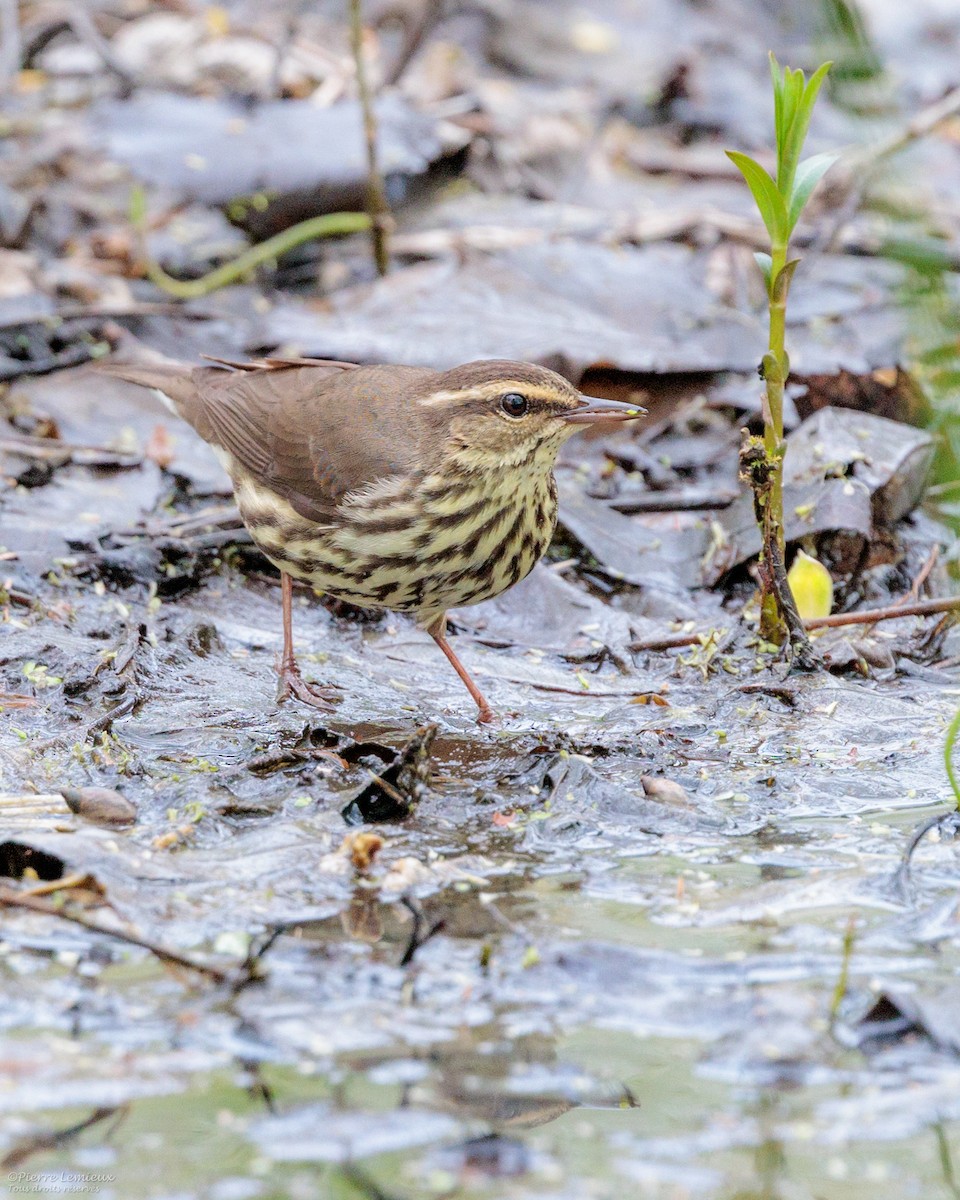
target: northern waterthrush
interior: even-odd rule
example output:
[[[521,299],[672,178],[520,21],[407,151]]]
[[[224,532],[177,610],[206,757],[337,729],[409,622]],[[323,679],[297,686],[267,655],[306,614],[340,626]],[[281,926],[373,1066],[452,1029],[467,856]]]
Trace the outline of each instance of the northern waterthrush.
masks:
[[[446,610],[495,597],[525,577],[548,547],[557,519],[557,493],[552,471],[561,445],[581,427],[605,419],[631,419],[644,410],[618,402],[584,397],[559,374],[532,364],[498,360],[471,362],[444,372],[408,366],[361,366],[317,360],[266,360],[244,364],[221,363],[218,367],[107,364],[100,369],[153,390],[215,448],[232,479],[239,511],[256,545],[282,574],[284,643],[279,700],[292,694],[316,707],[329,707],[330,692],[309,685],[301,678],[292,647],[292,578],[304,580],[328,595],[359,605],[412,613],[442,649],[478,705],[480,722],[492,720],[492,709],[446,640]]]

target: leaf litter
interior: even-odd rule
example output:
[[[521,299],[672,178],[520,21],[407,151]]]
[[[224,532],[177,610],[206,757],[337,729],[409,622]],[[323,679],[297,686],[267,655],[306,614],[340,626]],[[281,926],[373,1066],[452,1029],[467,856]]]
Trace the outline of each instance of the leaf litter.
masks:
[[[820,635],[834,673],[780,680],[739,617],[751,596],[752,526],[736,493],[736,431],[758,413],[759,299],[751,288],[748,208],[716,166],[721,144],[756,144],[765,136],[764,50],[807,35],[737,2],[700,6],[677,44],[675,5],[640,11],[615,0],[588,17],[577,6],[478,5],[441,19],[384,105],[384,147],[398,226],[395,270],[374,283],[363,238],[305,251],[279,269],[178,308],[137,278],[126,218],[132,174],[157,183],[149,199],[170,269],[206,270],[241,240],[357,199],[364,180],[340,9],[320,4],[285,41],[265,14],[239,2],[212,13],[103,18],[113,72],[79,22],[26,50],[42,90],[16,92],[0,186],[11,271],[3,302],[0,530],[0,811],[4,912],[2,1147],[7,1169],[104,1171],[117,1195],[432,1195],[525,1196],[793,1194],[841,1199],[948,1188],[956,1137],[956,847],[939,828],[914,849],[907,888],[900,867],[916,823],[946,805],[940,742],[957,700],[957,634],[916,617]],[[280,638],[277,578],[244,535],[210,451],[144,394],[77,366],[118,344],[184,356],[266,350],[445,365],[482,355],[535,358],[651,408],[646,425],[571,445],[560,473],[561,530],[547,562],[500,599],[452,615],[453,640],[506,720],[481,733],[430,642],[397,615],[363,616],[297,592],[295,629],[309,674],[342,690],[328,720],[273,701]],[[950,592],[951,532],[918,508],[932,449],[928,434],[855,407],[867,397],[899,405],[912,332],[898,293],[908,270],[865,249],[875,213],[860,212],[832,253],[807,253],[790,306],[796,414],[789,450],[791,538],[832,565],[842,608]],[[918,63],[935,18],[927,5],[893,49],[885,5],[867,5],[889,56]],[[829,100],[813,140],[862,142],[884,125]],[[923,143],[932,178],[950,178],[948,139]],[[327,158],[276,136],[293,122],[315,134]],[[174,223],[184,204],[213,219],[199,236]],[[198,141],[197,113],[233,133]]]

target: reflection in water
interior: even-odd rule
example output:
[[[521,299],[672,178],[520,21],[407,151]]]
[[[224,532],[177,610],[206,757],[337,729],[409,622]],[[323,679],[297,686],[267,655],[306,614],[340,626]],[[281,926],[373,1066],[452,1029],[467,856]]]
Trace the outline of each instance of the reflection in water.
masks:
[[[105,1139],[109,1137],[123,1120],[129,1109],[130,1105],[98,1107],[85,1119],[58,1130],[51,1130],[35,1134],[15,1144],[0,1161],[0,1169],[10,1171],[21,1166],[36,1155],[66,1148],[72,1142],[83,1132],[115,1116],[105,1134]]]
[[[960,1182],[957,1178],[953,1163],[953,1158],[944,1123],[940,1121],[933,1126],[938,1148],[938,1155],[945,1185],[951,1196],[956,1200],[960,1200]]]

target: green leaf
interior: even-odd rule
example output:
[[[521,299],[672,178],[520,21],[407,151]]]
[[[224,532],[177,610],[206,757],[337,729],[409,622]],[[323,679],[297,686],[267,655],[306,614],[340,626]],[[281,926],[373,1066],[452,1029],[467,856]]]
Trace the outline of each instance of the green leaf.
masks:
[[[743,174],[773,243],[782,246],[786,241],[788,234],[788,218],[785,202],[774,181],[767,171],[747,155],[736,151],[726,151],[727,155]]]
[[[785,377],[778,358],[771,350],[763,355],[762,362],[763,378],[768,384],[781,385],[783,384]]]
[[[777,303],[785,304],[790,285],[796,268],[799,264],[800,259],[793,259],[785,264],[770,287],[771,300]]]
[[[787,577],[800,616],[805,620],[829,616],[833,607],[834,593],[832,577],[826,567],[816,559],[808,555],[802,550],[798,550]]]
[[[794,165],[789,177],[778,181],[785,194],[791,194],[794,184],[793,173],[796,169],[807,134],[816,100],[824,80],[832,64],[828,61],[820,66],[804,87],[802,72],[797,73],[800,77],[800,88],[795,100],[795,107],[791,116],[785,151],[785,159]]]
[[[768,296],[771,292],[772,270],[772,260],[771,256],[765,253],[758,252],[754,254],[754,258],[763,276],[765,283]]]
[[[771,76],[774,92],[774,117],[775,131],[778,136],[782,125],[784,78],[784,71],[780,66],[774,54],[770,51],[769,55]]]
[[[838,159],[839,154],[825,153],[810,157],[799,164],[796,171],[792,194],[789,201],[788,228],[791,233],[812,193],[824,175]]]
[[[823,83],[833,64],[829,59],[816,70],[807,84],[804,91],[804,104],[809,112],[812,111]]]

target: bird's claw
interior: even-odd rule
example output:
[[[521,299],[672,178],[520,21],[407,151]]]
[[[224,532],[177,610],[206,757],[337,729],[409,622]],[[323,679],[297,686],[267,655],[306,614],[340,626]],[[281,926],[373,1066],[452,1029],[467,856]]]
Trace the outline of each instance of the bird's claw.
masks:
[[[281,704],[292,696],[306,704],[324,711],[332,711],[341,698],[339,689],[308,684],[303,678],[296,663],[283,663],[279,671],[279,683],[276,703]]]

